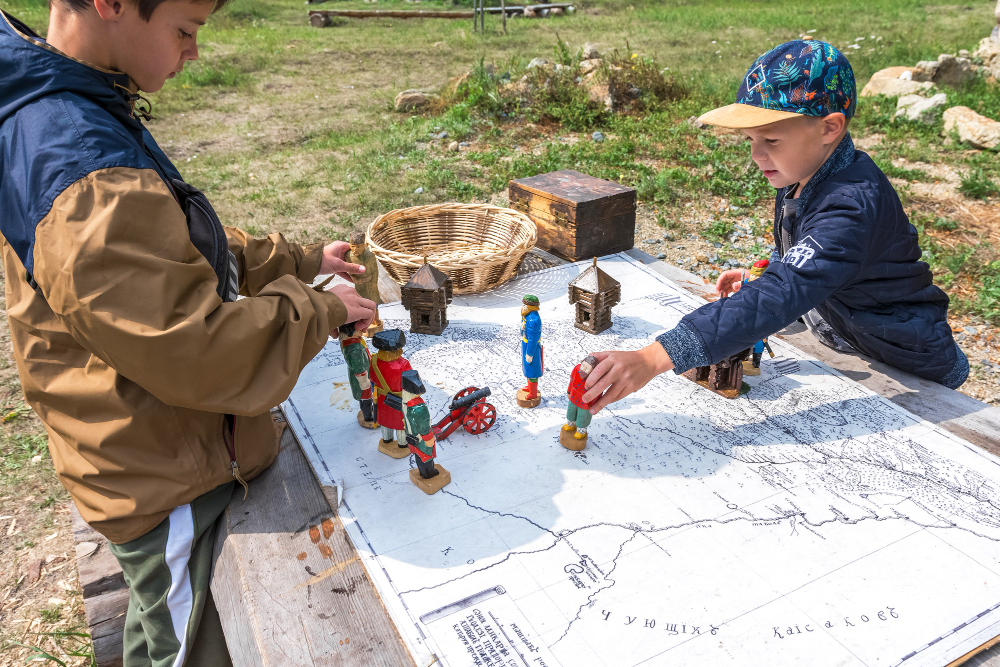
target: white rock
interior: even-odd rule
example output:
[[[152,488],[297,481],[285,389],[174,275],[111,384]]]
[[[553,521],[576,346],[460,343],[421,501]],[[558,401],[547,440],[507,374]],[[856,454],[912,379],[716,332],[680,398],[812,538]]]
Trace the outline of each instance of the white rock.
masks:
[[[903,118],[907,120],[920,122],[931,125],[934,121],[934,111],[948,104],[946,93],[939,93],[930,98],[926,98],[918,95],[909,95],[901,96],[898,100],[895,118]]]
[[[897,78],[875,78],[873,77],[861,92],[861,97],[870,97],[880,95],[891,97],[897,97],[916,94],[930,90],[933,85],[931,82],[908,81]]]
[[[549,61],[545,59],[540,57],[536,57],[529,62],[527,66],[528,69],[545,66],[549,64]]]
[[[600,58],[601,56],[595,44],[586,41],[581,50],[581,58],[584,60],[591,60]]]
[[[584,76],[594,71],[599,67],[601,63],[601,59],[587,59],[582,61],[581,60],[579,67],[581,76]]]
[[[947,109],[943,114],[945,134],[956,130],[961,140],[981,149],[993,149],[1000,146],[1000,122],[981,115],[967,107],[958,106]]]
[[[912,80],[917,81],[933,81],[939,67],[939,61],[921,61],[918,62],[911,75]]]

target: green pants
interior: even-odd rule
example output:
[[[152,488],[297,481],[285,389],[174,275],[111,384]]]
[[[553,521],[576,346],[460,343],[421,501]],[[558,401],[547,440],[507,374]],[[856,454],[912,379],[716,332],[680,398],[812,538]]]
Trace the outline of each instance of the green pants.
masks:
[[[592,415],[588,410],[582,409],[577,406],[571,401],[568,401],[567,420],[570,423],[575,423],[578,429],[587,429],[591,423]]]
[[[231,481],[201,496],[189,504],[175,508],[165,520],[147,534],[123,544],[110,544],[110,549],[121,565],[129,591],[129,603],[125,621],[123,644],[124,667],[178,667],[182,665],[224,667],[232,665],[219,618],[209,587],[217,520],[230,501],[233,485]]]

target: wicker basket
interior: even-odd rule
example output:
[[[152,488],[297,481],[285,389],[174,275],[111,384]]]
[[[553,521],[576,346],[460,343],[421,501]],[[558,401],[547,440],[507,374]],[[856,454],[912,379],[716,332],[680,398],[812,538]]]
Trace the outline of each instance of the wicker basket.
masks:
[[[498,286],[514,277],[524,256],[535,244],[537,237],[536,226],[526,215],[515,210],[482,204],[445,204],[418,206],[392,211],[377,218],[367,229],[368,245],[390,275],[400,284],[405,284],[425,259],[452,278],[454,292],[459,294],[481,292]]]

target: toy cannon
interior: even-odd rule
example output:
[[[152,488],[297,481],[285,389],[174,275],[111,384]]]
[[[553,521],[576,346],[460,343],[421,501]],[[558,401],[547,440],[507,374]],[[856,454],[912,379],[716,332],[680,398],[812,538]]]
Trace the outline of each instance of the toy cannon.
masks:
[[[496,411],[493,405],[486,402],[485,398],[491,395],[491,391],[488,387],[481,389],[474,387],[467,387],[456,394],[449,408],[449,413],[433,427],[434,436],[438,441],[446,439],[462,425],[469,434],[477,435],[487,431],[496,421]]]

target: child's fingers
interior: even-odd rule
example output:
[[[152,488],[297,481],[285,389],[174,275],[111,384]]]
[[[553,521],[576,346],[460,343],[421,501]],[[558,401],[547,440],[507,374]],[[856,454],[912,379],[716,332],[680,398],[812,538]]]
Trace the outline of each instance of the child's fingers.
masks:
[[[585,380],[585,388],[590,389],[606,374],[612,365],[611,363],[605,361],[611,352],[599,352],[592,355],[598,359],[598,364],[594,367],[592,371]]]
[[[621,398],[622,390],[616,385],[612,385],[595,404],[591,406],[590,411],[592,415],[596,415],[605,407]]]

